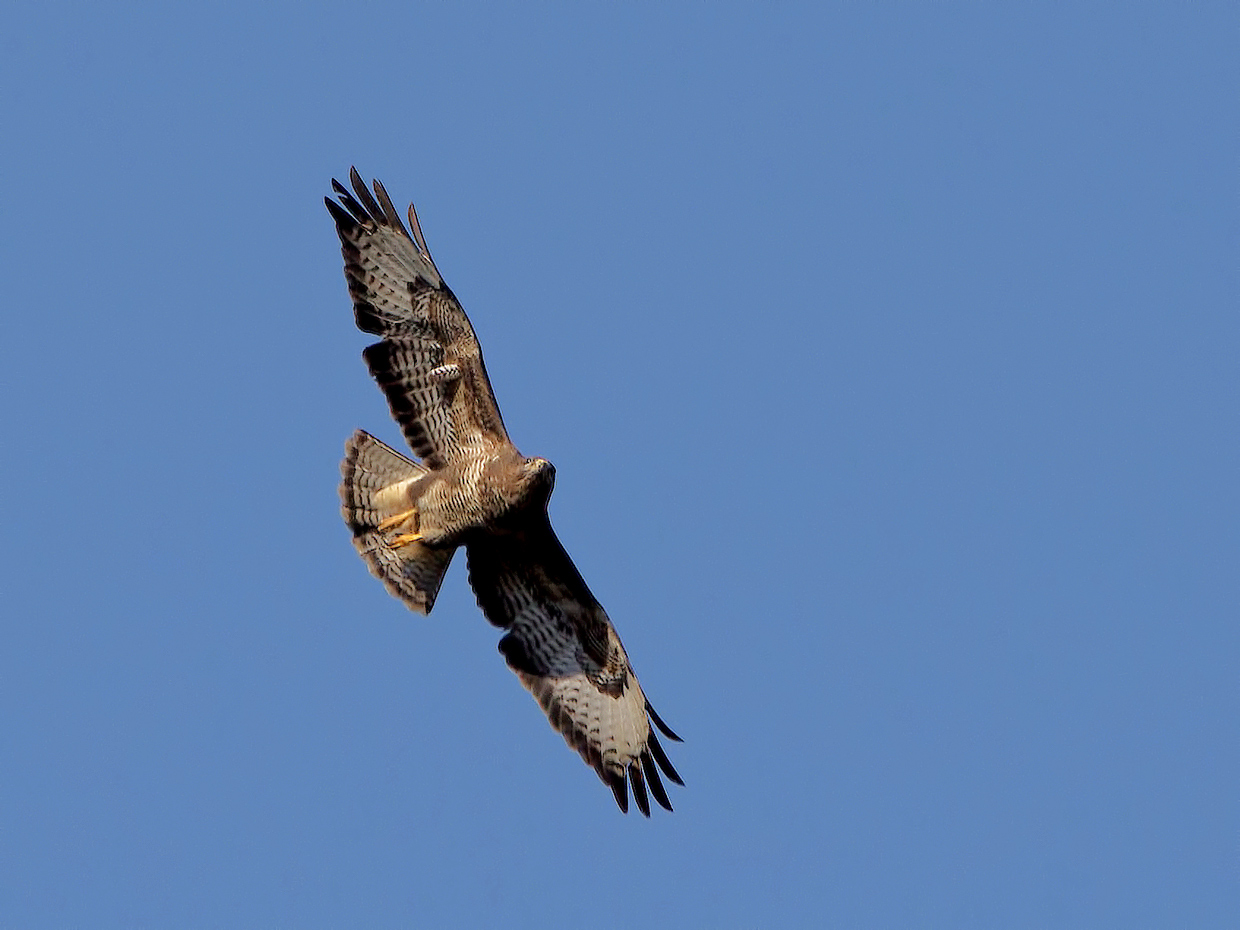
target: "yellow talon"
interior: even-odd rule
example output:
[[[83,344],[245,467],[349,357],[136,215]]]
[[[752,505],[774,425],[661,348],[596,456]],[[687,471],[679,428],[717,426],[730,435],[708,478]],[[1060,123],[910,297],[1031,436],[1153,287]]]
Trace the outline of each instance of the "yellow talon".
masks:
[[[385,531],[392,528],[417,515],[416,509],[411,509],[383,520],[376,526],[376,530],[381,531]]]
[[[423,536],[419,533],[407,533],[398,535],[391,540],[389,544],[390,548],[399,548],[414,542],[422,541]]]

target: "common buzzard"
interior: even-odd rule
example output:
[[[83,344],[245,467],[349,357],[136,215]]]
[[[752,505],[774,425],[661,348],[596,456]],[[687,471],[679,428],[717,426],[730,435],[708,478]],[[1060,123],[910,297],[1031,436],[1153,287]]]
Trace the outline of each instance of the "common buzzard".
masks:
[[[683,785],[654,732],[679,741],[647,702],[615,629],[555,535],[546,513],[556,470],[545,458],[525,458],[508,438],[469,319],[433,264],[412,205],[408,213],[412,236],[377,180],[371,194],[354,168],[350,171],[353,193],[333,179],[339,202],[324,198],[341,239],[345,273],[359,329],[383,338],[362,353],[418,463],[360,430],[347,442],[340,491],[343,515],[359,553],[388,590],[416,612],[429,613],[456,548],[466,547],[470,583],[486,619],[506,631],[498,645],[508,664],[545,711],[551,724],[611,789],[622,812],[628,810],[630,784],[638,809],[649,817],[649,793],[664,809],[672,809],[659,773]]]

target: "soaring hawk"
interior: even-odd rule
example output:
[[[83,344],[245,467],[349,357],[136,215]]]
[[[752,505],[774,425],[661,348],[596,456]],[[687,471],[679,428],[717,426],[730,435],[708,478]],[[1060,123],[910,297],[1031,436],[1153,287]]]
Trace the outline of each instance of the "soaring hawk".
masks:
[[[333,179],[339,202],[324,198],[341,240],[345,274],[359,329],[383,338],[363,351],[365,360],[419,463],[359,430],[348,441],[342,466],[341,509],[357,550],[388,591],[419,613],[429,613],[456,548],[466,548],[470,582],[485,618],[506,631],[498,645],[509,666],[538,701],[552,725],[610,787],[621,810],[627,813],[630,787],[638,809],[649,817],[651,795],[666,810],[672,809],[659,773],[683,785],[654,732],[679,741],[647,702],[616,631],[554,533],[546,513],[556,470],[545,458],[525,458],[508,438],[469,319],[431,260],[413,206],[408,209],[411,236],[380,182],[373,182],[373,197],[354,168],[350,172],[353,193]]]

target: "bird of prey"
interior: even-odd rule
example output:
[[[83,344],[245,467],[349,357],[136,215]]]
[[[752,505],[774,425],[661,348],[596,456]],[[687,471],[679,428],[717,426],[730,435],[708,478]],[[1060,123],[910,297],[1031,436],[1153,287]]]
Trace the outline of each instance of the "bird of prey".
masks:
[[[664,809],[672,810],[660,773],[683,786],[654,731],[680,742],[647,702],[616,631],[554,533],[546,513],[556,470],[546,459],[524,457],[507,436],[471,322],[433,263],[411,204],[407,230],[383,186],[375,180],[372,194],[354,168],[350,170],[351,192],[333,178],[337,201],[324,198],[338,231],[357,327],[382,339],[364,350],[364,358],[418,462],[359,430],[347,441],[340,490],[343,516],[359,553],[387,590],[419,614],[431,611],[447,567],[459,546],[466,549],[470,582],[484,616],[505,631],[498,646],[511,669],[537,700],[553,726],[610,788],[622,812],[628,811],[630,785],[638,809],[649,817],[651,795]]]

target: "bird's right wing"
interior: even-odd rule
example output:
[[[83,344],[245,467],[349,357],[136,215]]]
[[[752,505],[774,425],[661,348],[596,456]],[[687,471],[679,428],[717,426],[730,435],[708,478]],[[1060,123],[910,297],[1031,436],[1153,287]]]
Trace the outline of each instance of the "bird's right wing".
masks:
[[[408,214],[413,236],[405,226],[382,185],[375,180],[373,197],[354,168],[350,170],[352,193],[334,179],[332,183],[340,203],[324,198],[340,237],[345,273],[359,329],[384,337],[363,352],[369,369],[388,399],[390,409],[414,452],[434,470],[462,457],[477,457],[508,438],[484,365],[478,341],[463,308],[441,278],[428,252],[412,205]]]

